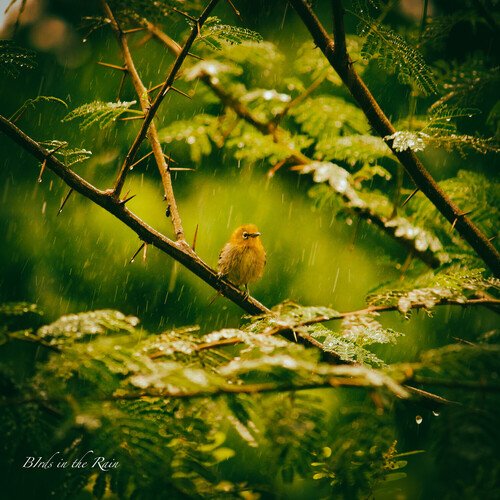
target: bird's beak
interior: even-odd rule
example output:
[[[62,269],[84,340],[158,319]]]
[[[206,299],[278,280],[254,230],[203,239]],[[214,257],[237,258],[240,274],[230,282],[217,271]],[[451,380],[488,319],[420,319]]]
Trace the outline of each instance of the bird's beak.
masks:
[[[261,234],[260,232],[256,232],[254,233],[250,233],[249,236],[254,238],[260,236]]]

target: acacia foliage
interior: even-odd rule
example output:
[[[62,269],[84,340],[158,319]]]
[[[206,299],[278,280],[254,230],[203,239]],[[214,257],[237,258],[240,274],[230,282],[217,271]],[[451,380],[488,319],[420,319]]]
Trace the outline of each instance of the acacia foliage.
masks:
[[[105,473],[94,470],[58,475],[55,481],[35,483],[45,493],[70,498],[85,489],[98,498],[113,494],[120,497],[155,498],[167,492],[170,498],[241,498],[277,490],[302,479],[311,481],[319,495],[353,498],[372,494],[403,477],[407,457],[420,450],[406,443],[400,451],[398,411],[414,414],[413,405],[444,422],[435,438],[441,472],[450,475],[448,456],[465,458],[470,471],[466,486],[472,491],[492,486],[500,473],[494,464],[487,469],[464,444],[473,432],[485,461],[494,456],[495,420],[498,410],[498,338],[495,332],[470,332],[472,343],[454,343],[426,352],[407,363],[388,363],[380,346],[400,343],[404,333],[385,326],[377,307],[392,308],[408,319],[416,308],[431,313],[447,302],[466,304],[472,299],[498,293],[498,282],[489,276],[428,200],[418,193],[402,208],[402,195],[412,192],[407,183],[397,188],[397,166],[383,139],[373,134],[362,112],[347,97],[338,78],[310,41],[302,46],[290,72],[275,70],[287,60],[278,47],[245,28],[226,25],[213,16],[204,27],[195,46],[204,60],[193,60],[183,73],[186,87],[199,78],[208,85],[194,96],[207,109],[193,117],[172,122],[160,129],[160,139],[178,155],[197,164],[220,148],[227,157],[255,167],[293,166],[298,153],[309,159],[297,169],[310,178],[309,193],[319,207],[343,217],[366,214],[391,230],[394,237],[412,242],[414,250],[436,254],[437,272],[416,265],[404,283],[386,283],[367,297],[367,311],[345,315],[328,307],[305,307],[289,302],[276,306],[270,315],[244,320],[240,326],[202,334],[194,327],[151,333],[141,329],[138,319],[110,310],[74,314],[47,325],[34,304],[6,304],[0,308],[3,349],[24,341],[39,346],[43,353],[29,374],[1,367],[2,441],[10,467],[31,453],[47,457],[56,443],[70,460],[93,448],[121,463],[118,469]],[[392,138],[397,149],[421,152],[431,148],[468,155],[495,155],[498,112],[477,93],[498,81],[490,61],[444,62],[427,57],[425,44],[415,42],[414,31],[399,34],[392,25],[379,23],[376,14],[384,3],[363,2],[360,30],[347,40],[351,58],[361,57],[360,73],[372,71],[374,64],[395,75],[416,100],[415,111],[400,117],[398,131]],[[489,235],[498,225],[498,186],[484,173],[462,169],[440,184]],[[80,121],[80,127],[121,127],[121,115],[142,115],[133,99],[114,103],[94,99],[75,108],[63,119],[67,122]],[[161,22],[178,8],[197,9],[197,2],[110,2],[125,27],[148,19]],[[406,386],[409,382],[430,389],[451,386],[447,396],[465,403],[465,409],[441,408],[431,393],[429,408]],[[0,62],[11,76],[32,65],[32,54],[9,43],[2,43]],[[244,456],[266,457],[267,472],[258,481],[228,473],[225,463],[244,464]],[[43,143],[70,166],[91,156],[87,149],[69,148],[65,141],[50,139]],[[241,119],[229,101],[215,97],[218,85],[247,108],[257,123],[279,125],[274,134]],[[430,45],[442,42],[443,34],[438,37],[434,18],[419,39]],[[492,135],[486,138],[468,129],[468,120],[480,114],[487,118],[479,127]],[[307,349],[289,339],[314,339],[322,350]],[[340,365],[330,365],[320,360],[322,352],[333,356]],[[321,82],[312,94],[303,94],[317,79]],[[494,394],[485,398],[478,381]],[[458,430],[450,439],[448,422]],[[458,16],[444,21],[451,24],[465,18]],[[107,25],[100,17],[94,27]],[[419,413],[415,425],[423,423]]]

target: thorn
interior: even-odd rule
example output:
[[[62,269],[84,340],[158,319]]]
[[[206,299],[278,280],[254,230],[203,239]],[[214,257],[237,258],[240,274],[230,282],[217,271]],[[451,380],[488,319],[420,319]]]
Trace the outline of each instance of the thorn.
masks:
[[[128,70],[126,67],[114,65],[114,64],[107,63],[99,61],[97,64],[102,66],[117,70],[127,72]]]
[[[197,55],[190,52],[188,52],[188,56],[190,56],[196,59],[200,60],[204,60],[203,58]]]
[[[135,260],[135,258],[140,252],[146,244],[144,241],[139,248],[134,254],[131,259],[130,258],[129,264],[133,263]]]
[[[117,94],[117,101],[120,101],[123,88],[126,76],[127,76],[127,72],[123,72],[121,78]]]
[[[163,97],[166,96],[167,92],[168,93],[171,88],[171,86],[166,87],[163,91],[162,94]]]
[[[167,163],[173,162],[174,163],[179,163],[171,157],[171,153],[170,152],[167,156],[167,154],[163,153],[165,158],[167,159]]]
[[[290,169],[288,170],[295,171],[301,171],[304,167],[304,165],[297,165],[290,167]]]
[[[170,89],[188,98],[188,99],[192,99],[192,97],[186,93],[172,86],[171,85]]]
[[[141,158],[132,164],[129,168],[129,170],[133,170],[133,168],[141,162],[148,157],[153,154],[153,151],[151,151],[145,155]]]
[[[142,31],[146,29],[145,27],[136,27],[138,28],[127,29],[129,30],[125,30],[121,33],[127,34],[136,33],[134,32]]]
[[[199,226],[199,224],[197,224],[196,227],[193,239],[193,242],[191,246],[192,250],[195,251],[196,244],[198,232]]]
[[[59,215],[62,211],[69,198],[73,191],[73,188],[70,188],[70,189],[63,200],[58,211],[57,215]]]
[[[136,44],[137,47],[140,47],[147,43],[147,42],[153,38],[153,35],[149,32],[145,34]]]
[[[412,198],[420,189],[418,188],[416,188],[404,201],[401,206],[401,208],[405,206]]]
[[[275,164],[272,168],[268,170],[267,175],[268,178],[272,178],[277,171],[286,163],[287,159],[284,159]]]
[[[44,159],[41,165],[41,167],[38,178],[38,182],[41,183],[42,181],[42,177],[46,167],[47,159]]]
[[[146,91],[149,93],[150,93],[157,89],[162,87],[163,86],[163,82],[159,84],[158,84],[151,88]]]
[[[296,343],[298,343],[298,340],[295,330],[292,330],[293,335]]]
[[[120,200],[119,202],[120,205],[125,205],[125,204],[136,196],[136,194],[135,194],[127,198],[126,196],[123,200]]]
[[[168,172],[170,172],[170,160],[171,162],[170,152],[168,156],[164,153],[163,154],[163,155],[166,160],[166,165],[165,170]]]
[[[173,11],[181,15],[182,15],[190,20],[195,23],[198,24],[198,20],[197,19],[182,11],[174,7],[170,7]]]
[[[405,275],[409,268],[412,262],[414,257],[414,253],[412,252],[413,251],[409,252],[401,268],[400,281],[404,280]]]
[[[121,118],[117,119],[120,121],[125,121],[138,120],[142,120],[146,117],[143,115],[139,115],[141,116],[133,116]]]
[[[490,240],[490,242],[496,239],[498,235],[499,234],[497,234],[493,236],[488,239],[489,242]]]
[[[457,215],[452,224],[449,232],[451,233],[455,227],[456,224],[459,219],[469,214],[475,210],[476,209],[472,209],[470,210],[465,212],[461,212],[461,213]]]
[[[242,21],[243,21],[242,16],[241,18],[241,13],[236,8],[232,2],[231,0],[227,0],[227,2],[230,6],[238,18]]]
[[[46,158],[48,158],[55,154],[57,151],[67,146],[69,144],[65,142],[62,143],[54,149],[47,153]]]

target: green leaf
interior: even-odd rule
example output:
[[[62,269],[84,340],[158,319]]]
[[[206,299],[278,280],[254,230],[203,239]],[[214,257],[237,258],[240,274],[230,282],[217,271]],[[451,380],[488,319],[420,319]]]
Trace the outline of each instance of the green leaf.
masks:
[[[80,129],[84,130],[97,123],[101,129],[108,127],[114,123],[122,114],[133,114],[142,115],[141,111],[130,109],[129,108],[137,103],[137,101],[127,101],[109,102],[95,101],[76,108],[63,118],[61,122],[68,122],[76,119],[81,120]]]
[[[35,59],[35,53],[28,49],[19,46],[10,40],[0,40],[0,70],[10,76],[17,77],[23,69],[32,69],[36,66]]]
[[[244,42],[261,42],[262,38],[261,35],[249,29],[230,25],[224,25],[219,18],[214,16],[207,19],[202,28],[197,40],[201,41],[208,45],[211,49],[218,50],[222,50],[222,44],[238,45]]]
[[[427,65],[419,51],[407,43],[405,39],[391,29],[376,22],[370,13],[369,5],[362,1],[355,1],[351,13],[359,19],[358,31],[360,35],[366,37],[361,52],[362,57],[367,60],[375,58],[380,67],[390,72],[396,72],[400,81],[406,84],[414,84],[424,95],[437,94],[437,85],[431,68]]]

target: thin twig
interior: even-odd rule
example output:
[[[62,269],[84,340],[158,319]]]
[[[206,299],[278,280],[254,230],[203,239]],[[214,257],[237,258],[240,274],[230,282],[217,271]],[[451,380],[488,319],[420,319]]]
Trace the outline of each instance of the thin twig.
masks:
[[[401,206],[401,208],[405,206],[413,197],[420,189],[419,188],[415,188],[412,192],[403,202]]]
[[[129,264],[134,263],[135,259],[137,256],[146,245],[146,244],[147,243],[143,242],[138,249],[134,254],[131,259],[130,258]]]
[[[125,72],[127,72],[127,67],[120,66],[112,64],[99,61],[97,64],[102,66],[117,70]]]
[[[374,313],[397,311],[399,310],[397,305],[383,305],[379,306],[370,306],[363,309],[347,312],[339,313],[329,316],[320,316],[307,321],[297,323],[294,325],[278,326],[264,333],[267,335],[277,335],[289,330],[298,330],[304,327],[320,323],[325,323],[331,321],[344,319],[345,317],[358,316],[362,316]],[[465,302],[460,302],[456,300],[443,300],[434,304],[437,306],[461,306],[463,307],[480,305],[485,306],[500,306],[500,300],[492,297],[487,298],[470,299]],[[194,349],[198,351],[231,345],[236,345],[244,342],[239,338],[231,338],[207,343],[198,344]],[[424,309],[429,306],[423,303],[415,303],[411,305],[411,309]],[[157,357],[162,356],[160,351]]]
[[[140,77],[135,66],[128,44],[127,40],[106,1],[102,0],[103,8],[106,14],[111,19],[111,25],[118,39],[124,60],[141,105],[144,115],[144,121],[141,129],[147,132],[156,162],[162,181],[167,202],[170,209],[172,223],[177,241],[184,241],[184,233],[180,216],[174,194],[171,177],[164,157],[156,126],[152,121],[153,115],[150,114],[152,106],[148,96],[147,90]],[[136,138],[122,165],[113,189],[113,196],[118,198],[136,152],[141,141],[138,143]],[[150,115],[150,122],[148,126],[144,127],[146,120]]]
[[[199,225],[200,224],[197,224],[195,230],[193,238],[193,242],[191,246],[192,250],[195,251],[197,240]]]
[[[73,192],[73,188],[70,188],[68,192],[64,198],[57,213],[57,215],[60,215],[63,210],[63,209],[67,202]]]
[[[128,171],[128,167],[133,161],[136,154],[146,135],[156,113],[160,105],[174,81],[176,76],[199,32],[200,28],[206,20],[216,5],[219,0],[211,0],[207,6],[203,11],[193,27],[185,43],[173,64],[170,71],[157,96],[146,112],[146,115],[141,127],[132,145],[129,150],[118,175],[117,180],[113,189],[116,196],[118,196],[123,186]],[[184,239],[183,231],[181,227],[177,227],[176,232],[178,239]],[[112,17],[112,13],[106,3],[104,2],[106,12],[108,16]],[[171,205],[173,192],[169,192],[167,196]],[[115,30],[120,28],[115,24]],[[148,95],[146,91],[144,98]],[[120,36],[120,41],[124,37]],[[174,216],[172,218],[174,223]]]

